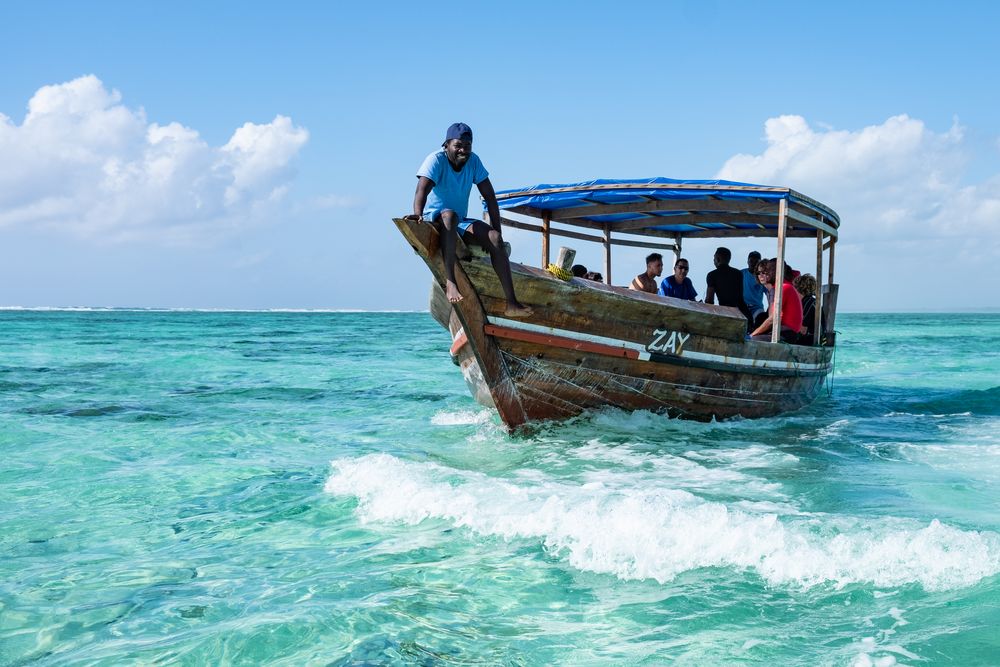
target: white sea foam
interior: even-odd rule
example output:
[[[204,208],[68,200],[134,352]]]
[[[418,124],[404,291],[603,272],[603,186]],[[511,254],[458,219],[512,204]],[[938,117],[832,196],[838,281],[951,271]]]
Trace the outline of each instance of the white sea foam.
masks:
[[[772,497],[784,498],[780,485],[742,472],[735,466],[716,467],[704,465],[690,458],[691,452],[681,457],[665,453],[638,452],[626,445],[610,446],[595,439],[566,453],[580,460],[612,463],[619,467],[617,471],[600,470],[601,481],[612,479],[619,481],[624,487],[636,483],[635,474],[643,475],[642,482],[668,482],[671,486],[691,490],[708,490],[717,491],[729,489],[738,489],[740,493],[750,493]],[[707,455],[699,458],[711,461],[714,457]]]
[[[889,644],[889,638],[896,633],[896,628],[909,624],[903,617],[903,610],[893,606],[888,612],[887,616],[893,620],[891,626],[878,631],[877,636],[867,636],[860,639],[856,645],[859,652],[854,662],[854,667],[890,667],[904,664],[898,662],[897,656],[902,656],[908,659],[923,662],[922,658],[906,649],[898,644]],[[867,618],[864,623],[869,627],[876,627],[875,621],[871,618]],[[880,619],[879,625],[884,625],[884,620]]]
[[[627,485],[611,477],[607,482],[571,483],[547,477],[502,479],[427,463],[408,462],[386,454],[372,454],[360,458],[335,460],[325,488],[328,493],[358,498],[358,515],[362,521],[415,523],[434,518],[479,534],[514,539],[537,540],[577,569],[610,574],[623,579],[654,579],[662,583],[695,568],[720,567],[754,571],[772,585],[869,584],[882,589],[916,583],[931,591],[963,587],[1000,572],[1000,535],[990,532],[964,531],[933,521],[926,525],[912,520],[886,518],[866,520],[834,515],[784,515],[777,513],[757,513],[702,499],[690,493],[663,485]]]
[[[431,417],[431,423],[440,426],[448,426],[471,425],[483,424],[491,421],[493,412],[485,409],[480,411],[468,410],[455,411],[449,410],[443,410],[438,412]]]
[[[840,419],[822,428],[815,434],[805,434],[799,437],[800,440],[833,439],[841,435],[842,430],[851,423],[849,419]]]
[[[968,424],[940,426],[940,430],[946,432],[946,444],[901,443],[897,446],[899,454],[907,460],[925,465],[935,469],[960,473],[971,478],[995,483],[1000,482],[1000,425],[1000,419],[993,418],[987,421]]]
[[[985,443],[981,444],[921,445],[909,443],[899,445],[899,453],[909,461],[923,464],[939,470],[945,470],[962,474],[970,478],[1000,483],[1000,444]],[[985,437],[991,437],[995,443],[995,436],[990,435]]]
[[[728,466],[746,469],[765,468],[794,464],[800,461],[798,457],[773,448],[760,445],[753,445],[749,446],[686,452],[685,457],[722,463]]]
[[[904,417],[927,418],[931,418],[938,419],[952,417],[964,417],[971,416],[972,413],[967,411],[958,413],[934,414],[920,413],[898,412],[894,411],[885,414],[884,417]]]

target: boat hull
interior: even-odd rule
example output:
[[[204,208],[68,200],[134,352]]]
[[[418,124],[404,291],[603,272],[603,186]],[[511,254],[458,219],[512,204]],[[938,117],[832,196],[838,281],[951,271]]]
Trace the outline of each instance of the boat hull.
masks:
[[[745,318],[735,309],[665,298],[576,278],[565,281],[537,268],[511,263],[517,297],[535,310],[530,319],[505,318],[503,292],[487,258],[475,257],[457,263],[456,278],[464,299],[453,307],[443,297],[443,266],[438,249],[437,231],[432,225],[399,219],[397,225],[435,277],[431,311],[442,325],[451,306],[446,325],[452,335],[451,352],[478,402],[497,409],[503,421],[511,430],[535,421],[568,419],[590,409],[613,407],[628,410],[648,410],[694,419],[773,416],[801,408],[814,400],[832,366],[832,348],[745,341]]]

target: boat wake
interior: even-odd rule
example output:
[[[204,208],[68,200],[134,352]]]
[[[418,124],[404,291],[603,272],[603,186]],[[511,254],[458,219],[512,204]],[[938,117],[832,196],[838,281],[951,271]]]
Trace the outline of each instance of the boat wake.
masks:
[[[885,588],[917,583],[927,590],[946,590],[969,586],[1000,571],[1000,534],[962,530],[942,523],[887,517],[865,519],[842,515],[802,512],[772,488],[756,488],[766,502],[726,502],[706,499],[673,483],[678,479],[659,475],[653,458],[624,462],[648,471],[639,479],[620,470],[593,471],[582,480],[559,479],[533,470],[502,478],[427,462],[409,462],[387,454],[370,454],[356,459],[335,459],[324,490],[334,495],[357,498],[357,516],[364,522],[415,524],[431,519],[469,530],[469,534],[539,542],[550,553],[577,569],[612,575],[624,580],[651,579],[664,583],[692,569],[715,567],[754,572],[770,585],[804,586],[861,584]],[[718,480],[738,485],[739,479]],[[583,449],[584,458],[596,452]]]
[[[934,414],[969,414],[985,416],[1000,416],[1000,386],[979,390],[971,389],[948,393],[925,401],[914,402],[911,406],[912,411]]]
[[[459,411],[447,410],[442,410],[434,414],[431,418],[431,424],[438,426],[460,426],[485,424],[491,422],[495,413],[490,410],[483,409],[481,410],[463,410]]]

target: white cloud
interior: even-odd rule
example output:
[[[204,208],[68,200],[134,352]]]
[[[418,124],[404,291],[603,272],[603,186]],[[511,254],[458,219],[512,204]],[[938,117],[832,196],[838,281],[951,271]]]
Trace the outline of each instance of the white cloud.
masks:
[[[903,115],[891,117],[883,123],[852,131],[811,127],[802,116],[788,115],[769,119],[765,124],[767,147],[760,155],[735,155],[724,164],[717,177],[731,180],[786,185],[833,207],[841,215],[845,241],[851,243],[899,238],[924,239],[962,236],[984,240],[983,251],[995,250],[1000,239],[1000,174],[973,185],[962,184],[969,152],[962,127],[956,122],[946,133],[934,133],[922,121]]]
[[[92,74],[66,83],[41,87],[29,101],[27,114],[20,126],[0,113],[0,225],[33,224],[68,230],[80,236],[110,241],[150,238],[179,241],[221,234],[275,215],[294,175],[293,160],[309,138],[308,132],[280,114],[267,124],[244,123],[223,147],[209,146],[196,131],[174,122],[164,125],[148,122],[144,110],[124,107],[119,91],[109,90]]]

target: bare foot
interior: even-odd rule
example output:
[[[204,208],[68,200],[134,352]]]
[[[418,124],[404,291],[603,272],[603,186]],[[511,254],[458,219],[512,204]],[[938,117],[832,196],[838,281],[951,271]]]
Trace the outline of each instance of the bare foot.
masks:
[[[454,282],[448,280],[446,283],[446,296],[449,302],[453,303],[457,303],[463,299],[463,298]]]
[[[516,302],[508,304],[504,312],[505,316],[513,318],[523,318],[531,316],[533,313],[533,309]]]

